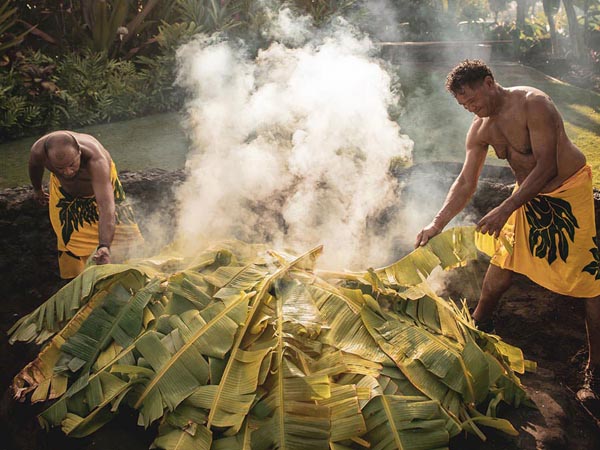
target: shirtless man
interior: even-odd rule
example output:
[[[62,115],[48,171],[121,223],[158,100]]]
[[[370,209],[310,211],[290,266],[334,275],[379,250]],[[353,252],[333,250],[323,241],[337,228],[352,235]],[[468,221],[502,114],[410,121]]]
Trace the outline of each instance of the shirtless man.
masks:
[[[90,135],[66,131],[57,131],[45,135],[34,143],[31,149],[29,163],[29,175],[33,187],[35,200],[42,205],[50,204],[51,221],[58,238],[60,251],[80,260],[78,271],[82,270],[85,259],[93,252],[93,260],[98,264],[106,264],[111,262],[111,247],[115,233],[116,221],[125,222],[127,226],[134,226],[131,232],[139,235],[139,230],[129,213],[119,215],[115,205],[115,196],[119,202],[125,200],[110,154],[97,139]],[[51,171],[50,194],[44,191],[42,184],[44,169]],[[61,264],[61,277],[70,279],[78,273],[65,273]],[[85,232],[85,227],[89,227],[88,234],[77,235]],[[71,207],[80,200],[78,207]],[[52,210],[58,207],[57,211],[54,215]]]
[[[497,156],[508,161],[518,184],[512,195],[483,217],[477,224],[477,229],[481,232],[498,238],[508,220],[527,207],[529,202],[540,194],[551,193],[586,167],[586,157],[567,137],[561,116],[548,95],[538,89],[523,86],[506,88],[496,82],[490,69],[483,62],[467,60],[455,67],[447,77],[446,87],[455,97],[458,103],[475,116],[466,138],[466,156],[461,172],[451,187],[442,207],[432,221],[418,233],[415,246],[424,245],[429,239],[438,234],[467,204],[476,189],[479,176],[490,145],[494,149]],[[600,401],[600,304],[600,282],[591,277],[595,294],[585,294],[586,320],[589,354],[584,385],[577,395],[580,400],[593,406],[596,411]],[[513,271],[495,264],[493,258],[484,279],[479,301],[472,317],[481,328],[491,325],[491,318],[503,293],[510,287]],[[594,214],[593,207],[589,209],[590,201],[585,208],[585,215]],[[524,257],[534,260],[540,257],[529,252]],[[591,197],[591,174],[588,193]],[[596,236],[593,229],[591,236]],[[551,258],[549,267],[554,262]]]

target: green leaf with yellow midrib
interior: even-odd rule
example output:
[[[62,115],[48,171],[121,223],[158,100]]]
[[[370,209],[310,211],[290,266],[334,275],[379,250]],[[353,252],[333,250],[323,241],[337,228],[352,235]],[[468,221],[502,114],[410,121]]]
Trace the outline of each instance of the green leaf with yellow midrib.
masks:
[[[243,303],[254,297],[254,293],[248,294],[241,294],[238,299],[227,304],[223,310],[221,311],[212,319],[199,329],[195,333],[171,358],[168,363],[163,366],[150,381],[136,402],[134,408],[138,409],[141,405],[146,397],[151,393],[166,374],[169,371],[175,366],[180,359],[189,349],[193,347],[200,338],[210,331],[212,327],[225,317],[233,310]]]
[[[232,369],[232,365],[236,362],[236,354],[240,349],[240,345],[259,306],[268,294],[268,291],[274,281],[286,273],[297,264],[304,262],[307,259],[313,257],[322,252],[322,245],[309,251],[281,267],[264,279],[257,294],[252,300],[246,322],[239,331],[230,353],[229,359],[222,376],[216,392],[214,398],[207,421],[207,428],[211,429],[216,414],[219,409],[219,404],[223,391],[228,385],[228,377]]]

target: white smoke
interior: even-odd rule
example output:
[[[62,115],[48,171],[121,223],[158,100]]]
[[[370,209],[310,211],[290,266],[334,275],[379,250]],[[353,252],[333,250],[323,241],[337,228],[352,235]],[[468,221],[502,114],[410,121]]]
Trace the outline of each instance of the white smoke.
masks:
[[[379,237],[371,223],[395,202],[395,179],[388,174],[391,158],[411,159],[413,143],[388,116],[388,108],[398,101],[391,89],[390,77],[375,58],[371,41],[340,20],[329,33],[310,38],[308,21],[302,18],[294,20],[289,10],[283,10],[268,31],[278,40],[251,59],[241,45],[207,38],[199,38],[180,49],[178,54],[181,64],[179,82],[195,95],[187,106],[194,148],[187,162],[188,180],[179,193],[182,208],[179,235],[185,236],[189,250],[218,239],[233,237],[256,242],[268,242],[302,251],[320,244],[325,244],[324,264],[350,267],[358,262],[362,268],[386,260],[389,244],[384,233]]]

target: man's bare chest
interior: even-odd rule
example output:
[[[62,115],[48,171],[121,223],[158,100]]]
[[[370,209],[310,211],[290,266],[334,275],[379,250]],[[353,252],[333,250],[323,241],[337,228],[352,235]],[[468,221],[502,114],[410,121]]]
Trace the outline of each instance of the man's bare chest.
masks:
[[[94,195],[91,177],[89,173],[84,170],[80,170],[74,178],[66,178],[59,175],[55,174],[59,181],[63,190],[69,194],[76,197],[87,196],[92,196]]]
[[[488,124],[485,131],[486,142],[493,147],[498,158],[510,161],[516,158],[520,159],[533,156],[529,132],[526,126],[518,123],[518,120],[511,124],[504,122],[492,122]]]

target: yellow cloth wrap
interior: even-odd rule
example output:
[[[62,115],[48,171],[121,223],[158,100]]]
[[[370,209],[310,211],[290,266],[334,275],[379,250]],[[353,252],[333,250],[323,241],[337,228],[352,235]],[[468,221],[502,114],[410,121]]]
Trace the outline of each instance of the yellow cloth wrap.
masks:
[[[498,239],[486,234],[476,233],[476,244],[479,250],[491,256],[491,264],[525,275],[538,284],[550,290],[563,295],[584,298],[594,297],[600,295],[600,260],[597,245],[591,167],[586,165],[552,192],[541,194],[516,210],[509,218]]]
[[[60,274],[62,278],[72,278],[78,275],[84,269],[87,258],[93,254],[99,243],[98,234],[98,211],[95,197],[74,197],[63,190],[57,177],[51,173],[49,187],[49,214],[51,223],[57,237],[57,245],[59,252],[59,262]],[[115,164],[111,161],[111,182],[113,186],[115,201],[116,224],[114,237],[111,246],[111,262],[120,262],[135,251],[141,249],[143,238],[135,221],[131,207],[125,202],[125,195],[121,184],[118,178]]]

